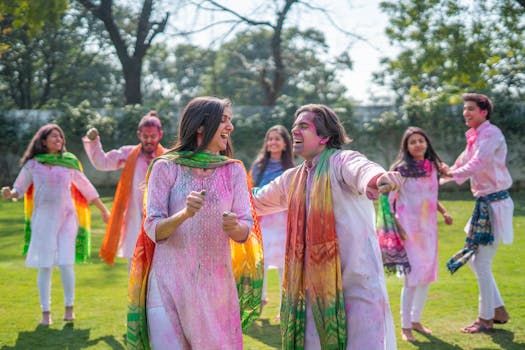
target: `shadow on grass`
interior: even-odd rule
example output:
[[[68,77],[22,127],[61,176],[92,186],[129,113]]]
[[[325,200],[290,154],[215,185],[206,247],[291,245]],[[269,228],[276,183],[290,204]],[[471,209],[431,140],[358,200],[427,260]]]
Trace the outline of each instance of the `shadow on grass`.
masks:
[[[496,329],[490,335],[494,343],[499,345],[499,348],[503,350],[512,350],[525,349],[525,343],[518,343],[514,342],[514,333],[507,330],[501,329]],[[417,341],[413,343],[418,349],[428,350],[432,349],[447,350],[462,350],[463,348],[457,345],[451,344],[444,341],[432,335],[419,333],[420,334],[425,337],[430,341],[428,342],[423,342]],[[464,334],[467,336],[476,337],[476,335]],[[473,343],[476,341],[473,339]]]
[[[525,349],[525,343],[518,343],[514,342],[514,333],[510,331],[503,329],[495,329],[491,336],[493,341],[500,346],[501,349],[506,350],[512,350]]]
[[[280,328],[279,324],[270,324],[269,319],[259,319],[255,321],[245,334],[266,344],[269,346],[276,348],[281,348],[281,337]]]
[[[14,349],[18,350],[27,349],[68,349],[72,350],[81,349],[96,345],[100,343],[104,343],[110,348],[116,350],[125,350],[124,346],[119,343],[113,336],[104,336],[93,340],[89,340],[90,334],[90,329],[75,329],[73,323],[66,323],[62,330],[50,328],[46,326],[38,325],[34,331],[24,332],[19,333],[16,343],[13,347],[5,346],[0,349],[5,350]]]

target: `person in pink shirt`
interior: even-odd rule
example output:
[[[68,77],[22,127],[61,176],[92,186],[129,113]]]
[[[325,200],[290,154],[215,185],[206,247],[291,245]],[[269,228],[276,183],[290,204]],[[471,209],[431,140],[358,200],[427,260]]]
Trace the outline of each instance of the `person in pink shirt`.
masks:
[[[301,165],[289,169],[264,187],[253,190],[257,215],[266,215],[288,209],[286,249],[280,320],[283,349],[355,349],[384,350],[397,348],[393,323],[385,282],[380,251],[375,228],[375,213],[373,200],[378,198],[380,186],[382,191],[399,187],[403,183],[399,172],[387,172],[380,166],[356,151],[342,150],[342,146],[350,141],[336,113],[325,105],[312,104],[301,107],[296,111],[292,128],[293,152],[305,160]]]
[[[111,171],[123,168],[116,192],[111,217],[108,224],[100,252],[100,257],[112,266],[115,256],[127,258],[129,267],[139,232],[143,214],[143,203],[145,176],[151,161],[156,157],[164,153],[164,149],[160,144],[163,134],[161,122],[156,111],[151,111],[139,121],[137,136],[140,141],[139,145],[127,145],[105,153],[103,149],[97,129],[91,128],[82,139],[85,150],[91,162],[96,169],[102,171]]]
[[[446,224],[452,224],[452,218],[438,200],[438,187],[439,169],[442,163],[440,158],[434,149],[427,134],[423,129],[416,127],[409,127],[403,135],[399,154],[391,169],[400,172],[404,179],[403,186],[397,191],[393,191],[388,195],[398,225],[403,229],[405,236],[403,243],[410,265],[410,271],[405,275],[405,279],[401,294],[401,303],[402,340],[407,341],[415,341],[412,330],[431,335],[431,330],[423,326],[420,321],[421,316],[427,297],[430,283],[437,280],[438,272],[438,238],[437,215],[438,210],[442,215]]]
[[[26,260],[26,265],[31,268],[38,268],[37,284],[42,312],[41,326],[52,324],[51,311],[51,280],[54,266],[59,266],[64,292],[65,306],[64,321],[73,321],[75,316],[73,310],[75,291],[75,283],[74,262],[86,262],[90,255],[89,230],[90,213],[88,209],[88,203],[92,203],[102,212],[104,222],[108,221],[110,214],[101,200],[95,188],[81,170],[81,166],[78,160],[73,154],[66,151],[64,133],[57,124],[48,124],[41,127],[33,137],[21,160],[22,168],[11,189],[7,187],[2,187],[2,196],[8,199],[26,195],[25,200],[26,217],[30,224],[26,229],[26,245],[29,238]]]
[[[505,307],[492,272],[492,262],[500,243],[509,244],[513,242],[513,230],[512,221],[514,205],[508,191],[512,184],[512,180],[506,165],[507,145],[501,130],[489,121],[493,108],[492,101],[485,95],[472,93],[462,95],[464,102],[463,114],[466,125],[470,128],[465,134],[467,143],[466,148],[457,159],[452,167],[444,166],[442,170],[447,177],[460,185],[470,179],[471,190],[476,200],[474,212],[465,229],[467,236],[464,248],[451,258],[446,266],[452,274],[467,261],[478,280],[479,296],[479,305],[478,318],[471,324],[460,330],[465,333],[489,332],[493,330],[493,323],[506,323],[509,319],[509,315]]]

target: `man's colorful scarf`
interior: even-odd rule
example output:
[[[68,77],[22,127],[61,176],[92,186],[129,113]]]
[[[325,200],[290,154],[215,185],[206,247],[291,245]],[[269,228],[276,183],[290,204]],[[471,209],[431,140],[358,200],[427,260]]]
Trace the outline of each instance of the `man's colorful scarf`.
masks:
[[[395,171],[399,171],[403,177],[429,177],[432,173],[432,162],[428,159],[424,159],[422,160],[413,160],[408,164],[403,164],[399,166],[394,169]]]
[[[406,274],[410,272],[410,266],[406,251],[394,217],[390,210],[390,205],[387,194],[379,195],[376,223],[378,238],[382,256],[383,264],[387,272],[399,272],[403,274]]]
[[[89,262],[91,253],[91,235],[90,231],[91,223],[91,214],[89,204],[87,200],[75,186],[71,183],[71,193],[78,219],[78,229],[76,238],[75,255],[75,261],[78,263],[85,263]],[[73,153],[67,152],[52,154],[48,153],[44,154],[38,154],[34,156],[35,160],[43,164],[57,166],[61,166],[77,170],[82,171],[82,165]],[[33,209],[34,201],[34,187],[32,183],[24,195],[25,234],[25,242],[23,250],[23,255],[27,254],[31,237],[31,223],[30,221]]]
[[[307,181],[307,170],[304,162],[292,180],[289,194],[286,250],[281,312],[281,330],[284,349],[304,349],[306,312],[306,291],[308,293],[322,349],[346,349],[347,338],[345,309],[341,271],[340,255],[334,217],[330,179],[330,158],[336,150],[327,148],[321,155],[315,171],[307,209],[306,187]]]
[[[504,190],[477,198],[474,210],[471,218],[469,231],[466,238],[465,246],[447,262],[447,268],[452,275],[455,272],[469,260],[477,251],[479,245],[485,245],[492,244],[494,240],[491,223],[489,203],[505,199],[510,196],[508,191]]]
[[[263,252],[261,231],[256,217],[252,198],[250,193],[251,209],[254,224],[247,240],[241,244],[230,240],[232,260],[232,268],[236,282],[240,307],[241,323],[243,330],[247,329],[253,320],[257,319],[260,313],[263,275]],[[148,334],[146,311],[147,284],[155,247],[155,243],[147,236],[142,225],[134,253],[130,273],[128,291],[128,302],[127,343],[128,349],[150,349]],[[150,166],[146,178],[147,184],[152,166],[157,159],[166,159],[185,166],[200,168],[216,168],[233,162],[237,162],[242,165],[242,162],[223,156],[218,156],[203,152],[199,153],[189,152],[170,152],[154,160]],[[146,185],[144,203],[147,202],[148,190]]]
[[[137,160],[141,153],[143,145],[139,144],[130,152],[122,171],[120,179],[118,183],[111,212],[112,214],[107,225],[105,234],[99,254],[99,255],[108,265],[113,265],[122,232],[124,219],[128,208],[129,201],[132,191],[133,177]],[[155,157],[162,155],[165,149],[159,144],[155,153]]]

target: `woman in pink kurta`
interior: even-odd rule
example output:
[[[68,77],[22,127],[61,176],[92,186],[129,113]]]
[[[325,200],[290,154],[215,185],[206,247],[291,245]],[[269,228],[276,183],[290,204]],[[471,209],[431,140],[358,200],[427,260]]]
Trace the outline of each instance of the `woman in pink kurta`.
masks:
[[[93,202],[102,213],[105,221],[109,219],[109,212],[101,201],[96,190],[87,178],[78,168],[78,161],[74,155],[65,151],[65,140],[63,131],[56,124],[47,124],[38,130],[28,147],[21,161],[23,166],[14,183],[12,190],[7,187],[2,188],[2,195],[7,198],[15,198],[22,197],[33,184],[33,208],[31,218],[31,236],[25,264],[32,268],[38,268],[38,288],[42,312],[41,324],[48,325],[52,323],[50,311],[50,303],[51,279],[54,266],[59,266],[64,290],[65,306],[64,320],[70,321],[74,319],[73,307],[74,299],[75,276],[73,267],[75,262],[75,248],[78,225],[77,215],[72,198],[72,184],[89,202]]]
[[[438,168],[442,162],[434,150],[426,133],[421,128],[411,127],[404,132],[398,157],[391,170],[399,171],[404,178],[403,186],[397,191],[392,192],[389,197],[398,226],[405,232],[404,246],[410,265],[410,271],[405,277],[405,283],[402,290],[401,299],[402,338],[406,341],[415,341],[412,329],[428,334],[432,332],[420,323],[420,318],[426,299],[430,283],[437,279],[438,265],[438,245],[437,210],[442,213],[447,224],[452,224],[452,219],[438,200]]]
[[[241,242],[245,240],[253,223],[245,170],[241,164],[221,155],[231,155],[230,134],[234,129],[231,122],[232,114],[229,101],[208,97],[193,99],[184,110],[179,129],[178,142],[175,149],[153,163],[148,182],[146,213],[144,227],[147,234],[156,243],[149,278],[146,304],[149,340],[153,349],[242,349],[242,334],[238,296],[232,268],[230,239]]]

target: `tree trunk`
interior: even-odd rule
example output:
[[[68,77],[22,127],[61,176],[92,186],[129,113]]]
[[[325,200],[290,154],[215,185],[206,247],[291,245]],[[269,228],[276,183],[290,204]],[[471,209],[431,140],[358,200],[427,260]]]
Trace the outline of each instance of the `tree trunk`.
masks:
[[[123,70],[124,74],[125,84],[125,93],[126,105],[138,104],[142,104],[141,82],[142,60],[135,60],[131,59],[126,62],[126,64],[122,63]]]

